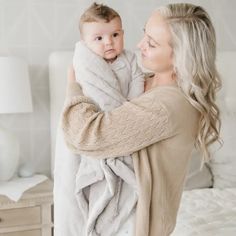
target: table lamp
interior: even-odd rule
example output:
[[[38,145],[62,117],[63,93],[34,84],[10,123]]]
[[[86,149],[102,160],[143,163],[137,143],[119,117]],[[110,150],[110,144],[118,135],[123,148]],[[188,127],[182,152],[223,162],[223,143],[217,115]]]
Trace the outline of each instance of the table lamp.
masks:
[[[25,61],[19,58],[11,57],[0,57],[0,114],[22,113],[33,112],[31,91],[29,78],[28,67]],[[13,177],[17,170],[19,162],[20,153],[20,149],[18,139],[11,133],[0,124],[0,181],[8,181]]]

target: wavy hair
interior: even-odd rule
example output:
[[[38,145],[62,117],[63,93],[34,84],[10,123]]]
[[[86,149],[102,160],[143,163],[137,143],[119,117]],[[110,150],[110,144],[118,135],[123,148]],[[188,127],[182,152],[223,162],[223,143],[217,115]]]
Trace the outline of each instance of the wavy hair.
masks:
[[[190,103],[200,112],[200,118],[198,132],[195,146],[202,151],[203,156],[203,160],[202,164],[209,161],[211,156],[209,150],[209,146],[216,141],[222,143],[219,135],[221,123],[220,118],[220,112],[215,100],[216,100],[216,93],[221,87],[221,80],[216,68],[215,62],[216,58],[216,40],[215,31],[210,18],[206,11],[202,7],[183,3],[178,3],[176,4],[171,4],[157,9],[166,21],[168,24],[172,37],[171,45],[173,49],[173,58],[174,70],[177,77],[177,83]]]

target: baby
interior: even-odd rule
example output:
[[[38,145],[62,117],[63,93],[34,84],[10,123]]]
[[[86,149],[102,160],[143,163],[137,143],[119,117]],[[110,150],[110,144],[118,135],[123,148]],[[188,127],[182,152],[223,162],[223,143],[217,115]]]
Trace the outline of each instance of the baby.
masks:
[[[88,8],[80,18],[79,27],[82,40],[77,43],[76,46],[73,63],[75,71],[78,72],[81,60],[85,61],[85,59],[92,62],[86,65],[90,64],[92,68],[86,68],[88,69],[96,71],[103,68],[96,68],[97,66],[101,67],[101,65],[93,64],[92,60],[94,60],[98,63],[93,54],[87,55],[85,48],[81,49],[82,45],[86,46],[89,50],[98,56],[103,60],[103,64],[107,63],[106,69],[110,68],[113,73],[112,77],[106,79],[109,84],[119,84],[120,93],[124,96],[125,100],[129,100],[140,95],[144,92],[144,76],[141,70],[138,66],[135,54],[124,49],[124,32],[122,28],[122,23],[121,18],[115,10],[101,4],[94,4]],[[79,83],[81,82],[78,77],[83,77],[77,73],[76,74],[76,78]],[[84,66],[84,62],[81,62],[82,66]],[[106,75],[104,70],[104,77],[107,76]],[[88,97],[92,97],[90,93]]]
[[[109,111],[121,105],[126,101],[141,95],[144,91],[144,75],[137,64],[135,54],[124,49],[124,42],[122,24],[121,18],[116,11],[104,5],[94,3],[83,14],[80,19],[79,27],[81,35],[81,41],[77,42],[73,59],[73,64],[77,82],[81,85],[84,95],[88,96],[98,105],[98,109]],[[81,163],[76,178],[76,197],[80,208],[86,222],[86,227],[87,235],[123,235],[123,232],[118,232],[122,226],[130,217],[132,212],[134,212],[138,196],[135,175],[131,156],[119,157],[112,159],[93,159],[86,156],[81,156]],[[131,222],[128,230],[130,235],[132,235],[133,222]],[[88,195],[88,187],[90,191]]]

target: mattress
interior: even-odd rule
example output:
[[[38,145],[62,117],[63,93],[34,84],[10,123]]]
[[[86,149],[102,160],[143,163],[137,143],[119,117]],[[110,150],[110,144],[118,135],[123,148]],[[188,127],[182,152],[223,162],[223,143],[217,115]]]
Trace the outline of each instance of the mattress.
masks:
[[[236,236],[236,188],[229,188],[223,189],[209,188],[207,189],[196,189],[188,191],[184,191],[182,197],[178,214],[176,226],[174,231],[170,236]]]

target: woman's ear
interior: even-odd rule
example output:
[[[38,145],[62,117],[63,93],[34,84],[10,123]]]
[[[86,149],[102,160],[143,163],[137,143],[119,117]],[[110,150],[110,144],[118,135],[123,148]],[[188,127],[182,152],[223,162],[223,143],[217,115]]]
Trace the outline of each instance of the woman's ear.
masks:
[[[177,78],[177,69],[174,65],[173,68],[173,70],[171,75],[171,79],[174,80],[178,79]]]

